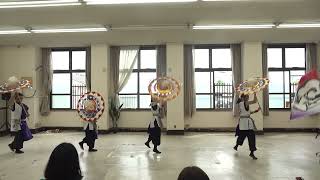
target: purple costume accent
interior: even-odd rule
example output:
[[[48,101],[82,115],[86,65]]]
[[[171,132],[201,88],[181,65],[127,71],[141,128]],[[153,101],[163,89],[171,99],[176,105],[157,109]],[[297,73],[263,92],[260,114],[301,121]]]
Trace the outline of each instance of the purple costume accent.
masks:
[[[25,141],[27,141],[33,138],[32,134],[30,130],[31,129],[29,129],[26,121],[22,121],[21,124],[21,128],[24,142]]]
[[[28,127],[26,120],[27,119],[28,111],[29,110],[28,106],[22,103],[22,107],[21,120],[21,128],[24,142],[25,141],[27,141],[33,138],[32,134],[29,128]]]

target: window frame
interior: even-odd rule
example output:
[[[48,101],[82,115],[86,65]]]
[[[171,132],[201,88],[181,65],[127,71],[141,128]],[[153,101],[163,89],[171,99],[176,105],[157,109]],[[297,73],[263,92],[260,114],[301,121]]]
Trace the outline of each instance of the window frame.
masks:
[[[213,105],[212,108],[196,108],[197,111],[232,111],[232,107],[230,108],[221,108],[217,109],[215,103],[215,86],[213,86],[213,84],[211,84],[212,81],[214,83],[214,79],[215,75],[214,74],[215,72],[224,71],[230,71],[232,74],[232,67],[230,68],[213,68],[212,65],[212,50],[215,49],[227,49],[229,48],[231,52],[231,46],[230,44],[226,44],[216,45],[217,44],[211,45],[205,44],[203,45],[194,45],[194,49],[208,49],[209,51],[209,67],[207,68],[194,68],[195,72],[208,72],[212,73],[212,75],[210,74],[210,91],[212,91],[212,93],[195,93],[196,97],[198,95],[208,95],[213,97],[211,98],[210,99],[210,106],[211,104]],[[234,88],[232,88],[232,97],[234,94]]]
[[[291,111],[292,100],[291,95],[292,93],[295,94],[292,91],[291,82],[291,71],[305,71],[306,74],[306,63],[307,53],[306,44],[267,44],[267,50],[270,48],[281,48],[282,52],[282,66],[281,68],[271,67],[272,68],[267,67],[268,72],[268,76],[269,76],[269,72],[282,72],[283,74],[283,80],[285,80],[285,72],[288,72],[289,76],[289,92],[287,93],[285,92],[285,88],[286,84],[284,82],[283,87],[283,93],[270,93],[269,91],[269,110],[274,111]],[[299,67],[295,67],[287,68],[285,62],[286,64],[286,60],[285,49],[288,48],[304,48],[305,50],[304,68]],[[270,94],[273,95],[283,95],[283,108],[270,108]],[[290,106],[289,108],[285,108],[285,99],[286,95],[289,95]]]
[[[61,111],[59,110],[66,111],[72,111],[77,110],[72,108],[72,96],[73,98],[72,91],[72,74],[75,73],[85,73],[86,77],[88,77],[88,73],[87,69],[83,70],[72,70],[72,52],[75,51],[85,51],[86,53],[86,63],[89,61],[91,61],[91,54],[90,47],[72,47],[70,48],[65,47],[61,48],[51,48],[51,52],[68,51],[69,53],[69,69],[67,70],[53,70],[53,74],[69,73],[70,75],[70,94],[53,94],[51,89],[50,96],[50,109],[54,111]],[[70,108],[53,108],[52,105],[52,97],[55,95],[66,95],[70,96]],[[89,79],[89,88],[91,85],[91,79]],[[85,86],[88,87],[88,84]],[[87,63],[86,66],[87,68]]]
[[[150,109],[151,108],[140,108],[140,95],[151,95],[148,93],[140,93],[140,73],[149,73],[147,72],[156,73],[157,71],[157,63],[156,61],[156,66],[154,69],[152,68],[141,69],[141,50],[157,50],[156,46],[152,45],[143,45],[145,46],[140,46],[139,49],[137,63],[137,69],[133,69],[132,73],[137,73],[137,92],[135,93],[118,93],[118,96],[125,95],[136,95],[137,97],[137,108],[122,108],[123,111],[146,111]]]

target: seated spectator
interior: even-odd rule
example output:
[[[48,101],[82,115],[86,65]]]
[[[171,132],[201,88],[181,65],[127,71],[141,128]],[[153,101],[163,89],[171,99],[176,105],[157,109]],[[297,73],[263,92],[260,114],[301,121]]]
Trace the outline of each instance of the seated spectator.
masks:
[[[63,143],[59,145],[53,150],[53,151],[50,157],[44,173],[46,180],[80,180],[82,179],[82,175],[79,163],[79,159],[78,154],[76,149],[72,144],[68,143]]]
[[[180,173],[178,177],[178,180],[209,180],[209,178],[207,174],[200,168],[196,166],[188,166],[190,167],[185,167]]]

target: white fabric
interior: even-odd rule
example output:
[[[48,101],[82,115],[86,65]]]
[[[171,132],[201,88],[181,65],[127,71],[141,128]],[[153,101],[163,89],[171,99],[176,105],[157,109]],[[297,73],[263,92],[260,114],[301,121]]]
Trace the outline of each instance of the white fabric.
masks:
[[[89,130],[97,130],[97,127],[96,122],[90,122],[92,121],[88,122],[90,121],[85,121],[84,124],[83,129],[86,130],[86,129],[89,125]]]
[[[16,132],[20,130],[21,130],[21,120],[22,108],[19,104],[15,103],[12,105],[14,106],[14,110],[11,110],[11,126],[10,128],[12,132]]]
[[[254,122],[253,121],[251,117],[250,116],[250,109],[246,110],[244,103],[245,102],[240,102],[239,105],[240,112],[239,127],[240,130],[254,130],[255,128]]]
[[[153,116],[153,118],[151,118],[149,124],[150,128],[154,128],[155,126],[155,122],[157,122],[157,123],[160,127],[160,116],[159,118],[160,112],[160,108],[158,104],[157,107],[155,110],[151,107],[151,111]]]
[[[123,88],[126,84],[133,70],[134,66],[137,61],[138,57],[139,47],[137,46],[129,46],[127,47],[121,47],[120,49],[119,68],[119,89],[117,90],[118,94]]]

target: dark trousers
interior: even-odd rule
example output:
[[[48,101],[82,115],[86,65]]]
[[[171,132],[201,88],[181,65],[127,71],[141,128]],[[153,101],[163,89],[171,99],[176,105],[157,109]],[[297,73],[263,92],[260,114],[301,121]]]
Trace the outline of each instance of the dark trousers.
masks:
[[[248,140],[250,151],[254,151],[258,150],[256,148],[256,143],[255,132],[252,130],[240,130],[239,133],[239,135],[237,139],[237,145],[238,145],[242,146],[244,141],[247,136]]]
[[[22,130],[17,131],[19,132],[14,132],[15,137],[14,138],[13,142],[11,143],[11,147],[14,149],[19,150],[23,148],[23,143],[24,143]]]
[[[95,141],[97,138],[97,134],[95,130],[89,130],[89,127],[87,127],[85,131],[86,136],[85,137],[82,142],[87,144],[89,147],[89,149],[93,149],[95,145]]]
[[[149,135],[147,143],[148,141],[148,144],[151,140],[152,142],[155,146],[159,146],[161,143],[161,130],[159,126],[158,126],[156,122],[156,126],[154,128],[150,128],[150,126],[148,127],[148,131]]]

